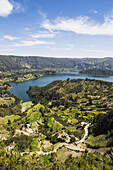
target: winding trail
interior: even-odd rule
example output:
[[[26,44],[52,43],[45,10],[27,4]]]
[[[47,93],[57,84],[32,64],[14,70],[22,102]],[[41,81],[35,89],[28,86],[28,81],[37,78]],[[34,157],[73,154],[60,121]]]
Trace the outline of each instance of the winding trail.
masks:
[[[76,142],[76,144],[84,142],[86,138],[88,135],[88,128],[91,123],[90,123],[86,125],[84,129],[85,131],[84,137],[79,141]]]
[[[83,143],[88,135],[88,128],[90,125],[90,123],[86,125],[84,129],[85,131],[84,137],[80,140],[76,142],[75,143],[75,144],[60,143],[59,142],[59,146],[56,147],[53,151],[47,152],[43,152],[42,150],[40,151],[36,151],[26,152],[22,152],[21,155],[29,153],[37,153],[39,155],[49,155],[49,154],[57,152],[57,151],[60,147],[64,146],[68,149],[72,150],[73,151],[83,151],[86,149],[80,146],[82,145],[76,145],[82,143]]]

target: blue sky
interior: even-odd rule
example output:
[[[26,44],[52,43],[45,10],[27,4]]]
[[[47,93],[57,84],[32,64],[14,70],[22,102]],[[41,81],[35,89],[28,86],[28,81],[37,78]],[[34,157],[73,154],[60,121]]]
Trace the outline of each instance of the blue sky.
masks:
[[[0,54],[13,55],[43,56],[56,57],[93,57],[113,57],[113,0],[0,0]]]

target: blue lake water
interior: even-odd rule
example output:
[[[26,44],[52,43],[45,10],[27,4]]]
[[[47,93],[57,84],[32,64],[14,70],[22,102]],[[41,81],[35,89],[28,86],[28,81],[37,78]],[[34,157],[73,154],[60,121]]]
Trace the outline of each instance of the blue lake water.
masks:
[[[10,90],[10,93],[14,94],[14,95],[23,100],[23,102],[29,101],[31,100],[26,92],[28,89],[29,91],[29,86],[39,86],[41,87],[46,85],[52,82],[52,81],[59,80],[66,80],[67,78],[74,79],[83,79],[88,78],[93,79],[106,81],[111,82],[113,82],[113,76],[100,76],[102,75],[98,76],[86,75],[79,74],[79,71],[75,71],[77,72],[66,72],[58,73],[55,75],[44,76],[38,79],[26,81],[27,82],[18,83],[10,82],[9,84],[14,87]]]

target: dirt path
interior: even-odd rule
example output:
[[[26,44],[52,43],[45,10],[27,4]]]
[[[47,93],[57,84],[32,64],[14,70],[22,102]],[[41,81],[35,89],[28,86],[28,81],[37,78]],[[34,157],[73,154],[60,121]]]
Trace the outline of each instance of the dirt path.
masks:
[[[76,142],[76,144],[84,142],[86,138],[88,135],[88,128],[90,124],[90,123],[86,125],[84,129],[85,131],[84,137],[79,141]]]
[[[88,128],[90,124],[90,123],[86,125],[84,129],[85,131],[84,137],[79,141],[78,141],[74,144],[60,143],[59,144],[53,151],[47,152],[43,152],[42,150],[40,151],[29,152],[32,153],[37,153],[39,155],[49,155],[49,154],[57,152],[58,149],[63,146],[67,148],[68,149],[75,151],[80,151],[80,152],[85,150],[85,147],[82,147],[82,145],[80,143],[84,142],[86,138],[88,135]],[[28,152],[24,152],[22,153],[20,154],[22,155],[26,153],[30,153]]]

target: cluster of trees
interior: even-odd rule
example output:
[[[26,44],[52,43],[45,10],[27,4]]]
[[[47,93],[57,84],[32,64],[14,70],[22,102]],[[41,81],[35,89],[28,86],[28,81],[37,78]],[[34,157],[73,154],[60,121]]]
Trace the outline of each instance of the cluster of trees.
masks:
[[[33,140],[34,139],[30,136],[27,136],[23,134],[19,135],[21,136],[12,137],[11,136],[8,140],[4,141],[5,145],[7,146],[11,144],[11,142],[12,144],[14,140],[15,143],[15,148],[19,151],[23,152],[27,149],[31,149],[31,144]]]
[[[95,136],[103,134],[106,134],[106,138],[110,139],[109,140],[107,144],[108,148],[109,147],[113,146],[113,110],[110,111],[106,114],[98,114],[98,115],[94,117],[92,124],[93,124],[92,129],[93,135]]]
[[[10,87],[11,86],[7,83],[0,83],[0,96],[4,95],[4,94],[8,93],[8,91]]]
[[[29,90],[27,92],[30,96],[31,97],[33,98],[35,103],[38,103],[39,102],[45,105],[51,101],[52,101],[51,106],[52,107],[56,107],[54,106],[58,107],[60,105],[64,105],[68,108],[69,105],[73,103],[73,102],[76,103],[77,99],[77,95],[76,97],[71,95],[71,93],[75,93],[76,94],[82,91],[84,86],[80,85],[80,81],[78,79],[78,83],[75,79],[75,84],[71,84],[73,83],[71,79],[70,84],[67,79],[67,84],[64,85],[64,81],[55,81],[51,83],[44,87],[40,87],[36,86],[32,87],[29,87]],[[60,89],[62,89],[62,92],[60,92]],[[69,84],[68,86],[66,85]],[[70,104],[68,104],[69,102]],[[72,85],[74,86],[71,86]]]
[[[45,75],[55,75],[56,73],[56,71],[48,70],[49,71],[45,71]]]
[[[93,124],[93,134],[96,136],[100,134],[107,134],[109,130],[112,136],[113,134],[113,110],[111,111],[108,112],[110,113],[104,114],[101,113],[94,117],[92,124]]]
[[[34,103],[41,103],[46,107],[42,107],[34,111],[37,115],[37,119],[35,120],[38,124],[38,132],[46,136],[45,139],[50,140],[50,142],[54,144],[58,142],[64,142],[65,138],[59,136],[62,130],[69,135],[76,136],[80,138],[83,133],[81,133],[78,131],[79,126],[76,125],[76,131],[72,132],[69,128],[74,126],[75,128],[75,123],[71,123],[71,118],[76,119],[80,121],[86,119],[83,117],[88,117],[87,109],[99,111],[100,113],[92,119],[92,131],[94,135],[106,134],[109,138],[107,146],[113,146],[113,110],[110,110],[109,106],[112,104],[113,94],[112,96],[113,84],[111,83],[87,79],[85,80],[71,80],[69,79],[65,81],[55,81],[44,87],[30,87],[28,94],[34,99]],[[88,154],[87,151],[80,157],[75,159],[70,156],[64,163],[60,162],[55,154],[51,155],[46,161],[42,161],[39,156],[36,155],[31,157],[24,158],[19,155],[18,151],[22,152],[28,149],[32,150],[32,147],[33,137],[24,135],[23,134],[19,136],[14,137],[13,128],[12,130],[12,135],[8,140],[4,141],[5,145],[9,146],[8,145],[15,141],[15,145],[16,153],[13,149],[12,154],[8,153],[8,154],[4,151],[2,146],[0,161],[0,168],[13,169],[21,169],[26,167],[27,165],[28,169],[37,168],[60,169],[91,169],[95,168],[100,169],[104,169],[109,168],[113,166],[112,156],[112,152],[108,153],[104,156],[103,160],[96,156],[92,154]],[[0,116],[3,116],[13,114],[20,114],[21,112],[20,99],[15,97],[15,103],[8,107],[0,107]],[[26,118],[24,120],[20,121],[20,125],[24,124],[25,127],[27,127],[27,123],[31,122],[30,118],[31,117],[27,118],[27,114],[25,114]],[[66,114],[59,115],[58,111],[64,111],[69,108],[70,112]],[[7,126],[10,130],[11,126],[11,123],[9,120]],[[105,115],[100,112],[103,110],[108,112]],[[58,127],[54,131],[55,124],[53,124],[57,122]],[[73,136],[69,142],[74,142],[75,138]],[[70,113],[70,121],[67,120],[65,116],[69,116]],[[53,111],[55,109],[53,107],[57,107],[57,112]],[[78,110],[79,113],[73,113]],[[104,98],[104,104],[102,103]],[[70,127],[67,129],[66,131],[66,127]],[[109,159],[105,158],[109,156]],[[50,110],[53,108],[52,112]],[[94,116],[94,112],[92,115]],[[15,153],[17,156],[15,157]],[[63,108],[64,110],[60,109]],[[48,164],[45,163],[48,162]]]
[[[102,134],[110,134],[109,137],[109,141],[107,145],[108,146],[113,146],[113,138],[112,140],[113,134],[113,121],[112,117],[113,117],[112,111],[110,105],[112,105],[113,97],[112,93],[113,87],[113,83],[87,79],[83,80],[77,79],[79,80],[77,80],[55,81],[44,87],[30,87],[28,93],[34,100],[34,104],[39,102],[48,107],[51,109],[55,107],[60,110],[65,111],[65,109],[70,108],[70,112],[71,114],[71,109],[78,110],[79,110],[79,113],[73,114],[73,117],[80,121],[86,120],[87,121],[92,121],[92,125],[93,125],[91,133],[95,134],[94,135],[94,136]],[[53,130],[48,126],[48,120],[44,118],[44,125],[40,126],[39,130],[40,129],[42,133],[46,135],[49,140],[53,143],[57,143],[60,139],[58,139],[58,135],[55,136],[55,139],[51,139]],[[53,117],[65,127],[66,126],[72,126],[72,124],[69,124],[66,119],[62,121],[62,117],[57,115],[57,113],[55,113]],[[79,136],[76,131],[77,136],[81,137],[82,134],[79,131]],[[75,134],[71,132],[71,134],[75,135],[76,136]],[[95,115],[95,111],[97,115],[96,117]],[[94,114],[93,112],[94,109]],[[90,117],[91,114],[91,119]]]
[[[113,71],[112,70],[102,69],[95,68],[93,69],[88,69],[80,71],[79,73],[83,74],[87,74],[100,75],[106,75],[113,76]]]
[[[51,140],[49,141],[54,144],[60,142],[65,142],[65,139],[64,139],[60,137],[58,137],[59,135],[59,133],[57,133],[53,136],[52,137],[50,133],[50,135],[48,134],[46,138],[47,140]]]
[[[17,72],[13,71],[4,73],[4,72],[0,74],[0,76],[2,80],[5,79],[6,79],[7,82],[12,81],[14,82],[18,82],[25,81],[29,79],[37,79],[41,76],[36,72],[28,71],[24,70],[26,71],[22,70],[24,71],[15,71]],[[8,83],[7,84],[7,86],[10,86]]]
[[[104,82],[97,80],[91,80],[85,79],[87,80],[81,80],[79,79],[77,80],[55,81],[44,87],[38,87],[36,86],[32,87],[31,86],[27,92],[32,99],[33,97],[34,103],[38,103],[39,102],[42,104],[51,108],[54,107],[58,107],[62,104],[65,108],[74,107],[78,104],[80,105],[77,107],[82,107],[83,105],[83,108],[87,109],[87,106],[93,105],[97,105],[96,106],[99,111],[102,110],[108,110],[108,105],[113,102],[112,101],[113,96],[111,96],[111,93],[113,89],[113,84],[109,82]],[[104,105],[102,100],[102,98],[105,97]],[[85,103],[81,101],[85,99]],[[94,98],[94,100],[92,96],[96,96]],[[98,98],[98,95],[99,96],[101,97]],[[49,104],[51,101],[51,105]]]
[[[55,170],[59,170],[70,169],[68,170],[76,169],[78,170],[85,169],[89,170],[94,169],[100,169],[105,170],[103,169],[108,169],[112,170],[113,168],[113,154],[112,150],[111,150],[104,155],[103,158],[103,159],[99,156],[91,153],[87,153],[87,149],[80,157],[73,158],[70,154],[65,161],[66,162],[62,162],[57,158],[57,154],[55,153],[51,153],[53,154],[46,156],[42,156],[44,157],[42,160],[42,157],[37,155],[38,154],[34,154],[31,156],[26,156],[22,157],[19,153],[13,151],[11,152],[7,152],[4,150],[0,150],[0,169],[24,169],[40,169]],[[46,160],[45,162],[43,161]]]
[[[0,116],[3,117],[7,115],[13,115],[11,114],[16,115],[22,115],[21,112],[21,99],[18,98],[12,94],[13,95],[9,94],[10,97],[14,97],[15,98],[15,102],[10,105],[4,104],[0,105]]]

